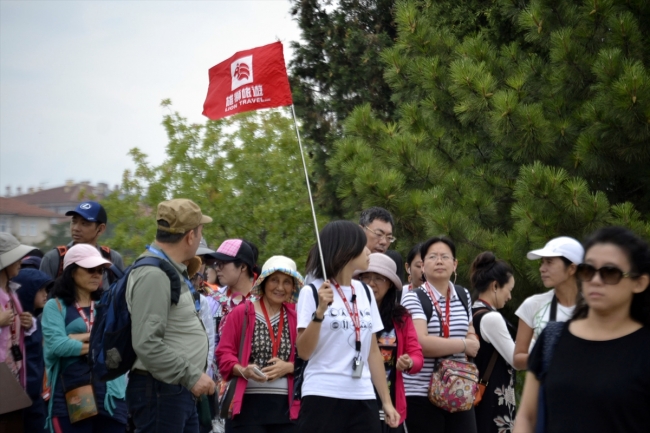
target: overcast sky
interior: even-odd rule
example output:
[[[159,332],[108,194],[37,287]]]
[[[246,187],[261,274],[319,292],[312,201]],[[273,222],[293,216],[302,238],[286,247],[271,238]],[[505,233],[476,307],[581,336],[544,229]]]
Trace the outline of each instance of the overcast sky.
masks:
[[[123,171],[132,167],[127,151],[137,146],[150,156],[150,162],[161,163],[167,141],[161,122],[164,111],[160,106],[161,99],[171,98],[175,110],[192,122],[206,121],[201,113],[208,86],[208,69],[239,51],[281,40],[284,45],[286,62],[291,58],[290,41],[298,40],[300,33],[290,14],[288,0],[226,1],[1,1],[0,6],[0,195],[5,195],[5,187],[11,185],[14,195],[17,188],[62,186],[66,180],[120,183]]]

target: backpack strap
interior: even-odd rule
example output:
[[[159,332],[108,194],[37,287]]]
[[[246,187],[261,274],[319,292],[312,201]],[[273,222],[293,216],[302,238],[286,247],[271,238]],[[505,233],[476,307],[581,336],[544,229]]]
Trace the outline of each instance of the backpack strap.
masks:
[[[469,291],[465,288],[459,285],[454,285],[454,288],[458,296],[461,303],[465,309],[469,317],[470,314],[470,310],[468,302],[468,299]],[[461,296],[461,292],[462,294],[464,296]]]
[[[359,280],[363,286],[366,293],[367,298],[370,305],[371,301],[370,292],[368,286],[363,282]]]
[[[493,352],[491,356],[486,369],[484,373],[482,378],[478,381],[485,386],[487,386],[492,373],[499,355],[497,350],[493,346]],[[488,307],[481,307],[474,312],[472,318],[475,319],[478,317],[482,316],[491,311]]]
[[[315,286],[315,285],[310,283],[309,285],[312,289],[312,291],[316,307],[317,308],[319,304],[319,301],[318,292]]]
[[[426,317],[426,323],[428,324],[431,319],[433,312],[433,302],[423,290],[417,288],[413,290],[419,298],[423,311]]]
[[[167,261],[157,257],[151,256],[138,258],[132,266],[132,270],[139,267],[146,266],[152,266],[157,267],[163,271],[169,278],[171,285],[171,303],[176,306],[180,300],[181,284],[180,278],[175,268]]]
[[[111,251],[109,247],[107,246],[100,246],[100,252],[103,257],[104,258],[112,262],[111,257]]]
[[[61,276],[63,272],[64,258],[64,257],[67,252],[68,248],[65,244],[61,246],[57,246],[56,249],[58,251],[59,257],[59,264],[56,277],[57,277]]]

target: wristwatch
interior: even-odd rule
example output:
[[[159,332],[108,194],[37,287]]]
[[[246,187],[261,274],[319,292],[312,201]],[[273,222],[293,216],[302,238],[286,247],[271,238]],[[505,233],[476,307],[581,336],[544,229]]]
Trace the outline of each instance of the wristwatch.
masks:
[[[316,312],[314,312],[312,316],[312,321],[318,323],[322,322],[324,320],[324,316],[323,318],[319,318],[316,316]]]

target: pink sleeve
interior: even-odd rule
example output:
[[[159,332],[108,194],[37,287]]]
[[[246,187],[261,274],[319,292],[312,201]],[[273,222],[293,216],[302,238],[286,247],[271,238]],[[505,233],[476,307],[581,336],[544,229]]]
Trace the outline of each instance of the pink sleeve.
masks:
[[[223,376],[225,380],[229,380],[232,376],[232,371],[235,365],[239,363],[238,356],[241,333],[244,314],[246,310],[245,308],[236,308],[228,314],[227,320],[223,327],[218,345],[216,351],[216,356],[219,373]]]
[[[410,316],[407,316],[404,325],[405,330],[404,334],[406,338],[404,347],[407,353],[413,361],[413,367],[407,372],[410,374],[416,374],[422,369],[424,361],[421,345],[419,344],[417,334]]]

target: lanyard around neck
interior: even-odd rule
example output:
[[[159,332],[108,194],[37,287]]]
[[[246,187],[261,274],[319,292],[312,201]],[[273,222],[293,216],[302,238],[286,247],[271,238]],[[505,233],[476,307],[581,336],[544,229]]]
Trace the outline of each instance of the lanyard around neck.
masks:
[[[267,325],[272,343],[272,357],[277,357],[279,350],[282,334],[284,326],[284,315],[283,306],[281,306],[280,311],[280,315],[278,327],[277,335],[274,335],[273,330],[272,324],[263,299],[259,302],[264,315]]]
[[[181,274],[189,289],[192,295],[194,302],[196,312],[200,312],[200,297],[198,293],[191,282],[186,276]],[[146,247],[148,251],[171,263],[171,261],[165,253],[155,248],[148,244]]]
[[[350,285],[352,296],[351,298],[352,308],[340,286],[336,281],[332,280],[332,281],[348,312],[351,320],[355,329],[356,342],[355,346],[355,350],[360,353],[361,347],[361,336],[360,332],[361,328],[360,323],[360,316],[359,316],[354,286],[352,284]]]
[[[425,281],[425,286],[432,300],[438,314],[441,324],[441,334],[443,334],[444,338],[449,338],[450,330],[450,315],[451,293],[449,288],[448,290],[446,299],[445,312],[444,318],[443,317],[439,302],[434,293],[428,281]]]
[[[78,302],[75,302],[75,305],[78,312],[80,316],[84,322],[86,326],[87,332],[90,333],[92,329],[95,315],[94,314],[94,301],[91,301],[90,306],[90,310],[89,317],[86,316],[84,312],[82,307],[80,306]]]

